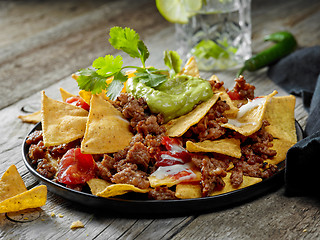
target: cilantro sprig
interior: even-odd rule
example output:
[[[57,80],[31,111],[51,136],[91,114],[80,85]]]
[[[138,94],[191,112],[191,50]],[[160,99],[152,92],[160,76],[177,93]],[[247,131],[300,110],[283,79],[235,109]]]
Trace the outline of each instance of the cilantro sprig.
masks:
[[[181,60],[179,55],[173,51],[165,51],[164,62],[169,68],[169,70],[162,70],[152,67],[146,68],[146,61],[150,54],[145,44],[140,38],[139,34],[132,29],[128,28],[114,27],[110,29],[110,34],[109,43],[116,49],[121,50],[133,58],[139,58],[142,64],[142,67],[132,66],[123,66],[123,58],[119,55],[115,57],[111,55],[107,55],[104,57],[100,57],[93,61],[92,68],[78,70],[79,76],[77,80],[80,89],[92,92],[94,94],[102,93],[102,90],[106,90],[106,94],[110,99],[115,100],[120,93],[124,86],[124,84],[128,78],[122,71],[127,68],[132,68],[136,69],[135,76],[141,82],[150,87],[156,87],[168,79],[168,76],[173,76],[179,72],[181,67]],[[106,80],[111,77],[113,77],[112,82],[108,84]]]

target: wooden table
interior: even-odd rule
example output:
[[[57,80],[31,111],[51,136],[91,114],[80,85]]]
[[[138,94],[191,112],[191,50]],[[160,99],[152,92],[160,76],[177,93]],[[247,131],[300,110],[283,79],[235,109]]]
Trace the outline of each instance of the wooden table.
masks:
[[[174,49],[174,27],[160,16],[152,0],[75,1],[35,1],[0,1],[0,8],[0,126],[0,176],[12,164],[16,165],[26,184],[29,188],[39,184],[28,171],[22,161],[21,148],[24,138],[33,126],[22,122],[17,117],[27,111],[37,111],[40,107],[40,90],[45,89],[48,96],[59,100],[58,88],[62,87],[71,92],[77,93],[77,85],[70,75],[79,69],[90,66],[93,60],[108,53],[113,54],[117,53],[107,42],[107,30],[114,25],[131,27],[139,33],[149,49],[151,54],[148,65],[162,66],[162,52],[167,49]],[[271,239],[320,239],[319,218],[319,201],[304,197],[295,197],[289,198],[284,195],[284,188],[280,187],[276,190],[246,203],[198,215],[174,216],[163,218],[156,217],[120,216],[104,211],[95,211],[66,200],[49,192],[46,205],[28,212],[7,215],[21,222],[13,222],[4,214],[0,214],[0,239]],[[267,1],[261,0],[252,0],[253,48],[254,52],[260,51],[269,45],[262,43],[263,35],[280,30],[289,30],[296,36],[300,47],[305,47],[320,44],[320,2],[316,0]],[[281,95],[288,94],[274,84],[266,75],[266,68],[257,72],[246,74],[246,79],[257,87],[256,96],[277,89]],[[298,97],[296,107],[296,119],[304,127],[307,113]],[[218,77],[231,88],[235,72],[217,72]],[[70,230],[71,223],[79,219],[86,225],[83,229]],[[209,77],[212,72],[201,73],[203,77]],[[130,60],[125,57],[125,62]]]

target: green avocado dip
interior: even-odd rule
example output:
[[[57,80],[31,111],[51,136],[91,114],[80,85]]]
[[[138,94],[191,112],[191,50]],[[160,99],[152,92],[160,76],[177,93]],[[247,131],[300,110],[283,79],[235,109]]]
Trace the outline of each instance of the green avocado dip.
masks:
[[[169,78],[158,86],[154,88],[148,86],[134,77],[127,80],[126,91],[131,94],[136,98],[144,98],[150,109],[153,113],[162,113],[166,122],[189,112],[193,109],[196,104],[209,100],[213,95],[212,87],[207,80],[184,75],[180,75],[173,78]]]

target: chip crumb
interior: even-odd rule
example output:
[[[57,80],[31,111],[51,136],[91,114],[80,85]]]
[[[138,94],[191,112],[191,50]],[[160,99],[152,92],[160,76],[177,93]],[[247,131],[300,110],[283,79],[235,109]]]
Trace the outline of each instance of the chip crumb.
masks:
[[[51,217],[55,217],[55,213],[53,212],[51,212],[50,215]]]
[[[303,232],[307,232],[307,229],[304,229]]]
[[[29,218],[28,217],[24,217],[24,220],[29,220]]]
[[[83,223],[79,220],[78,220],[74,222],[73,222],[70,227],[70,229],[83,228],[84,228],[84,227]]]
[[[58,213],[58,217],[63,218],[64,216],[65,215],[59,214]]]

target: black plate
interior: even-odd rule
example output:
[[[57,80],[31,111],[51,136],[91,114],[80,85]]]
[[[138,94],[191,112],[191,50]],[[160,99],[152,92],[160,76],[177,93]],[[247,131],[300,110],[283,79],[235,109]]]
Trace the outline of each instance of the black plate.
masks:
[[[195,199],[175,200],[151,200],[112,198],[106,198],[98,197],[89,193],[76,191],[65,187],[57,183],[51,181],[41,175],[34,169],[28,156],[29,147],[26,143],[26,139],[25,139],[22,147],[23,159],[25,164],[28,169],[35,177],[46,185],[50,191],[68,200],[94,208],[104,209],[118,213],[135,214],[145,214],[155,216],[155,215],[190,214],[213,211],[222,208],[228,207],[248,201],[283,185],[284,181],[284,163],[279,167],[281,170],[271,177],[251,186],[230,192],[215,196]],[[298,140],[303,139],[303,132],[301,127],[296,121],[296,129]],[[41,130],[41,123],[38,123],[30,132],[29,134],[37,130]]]

